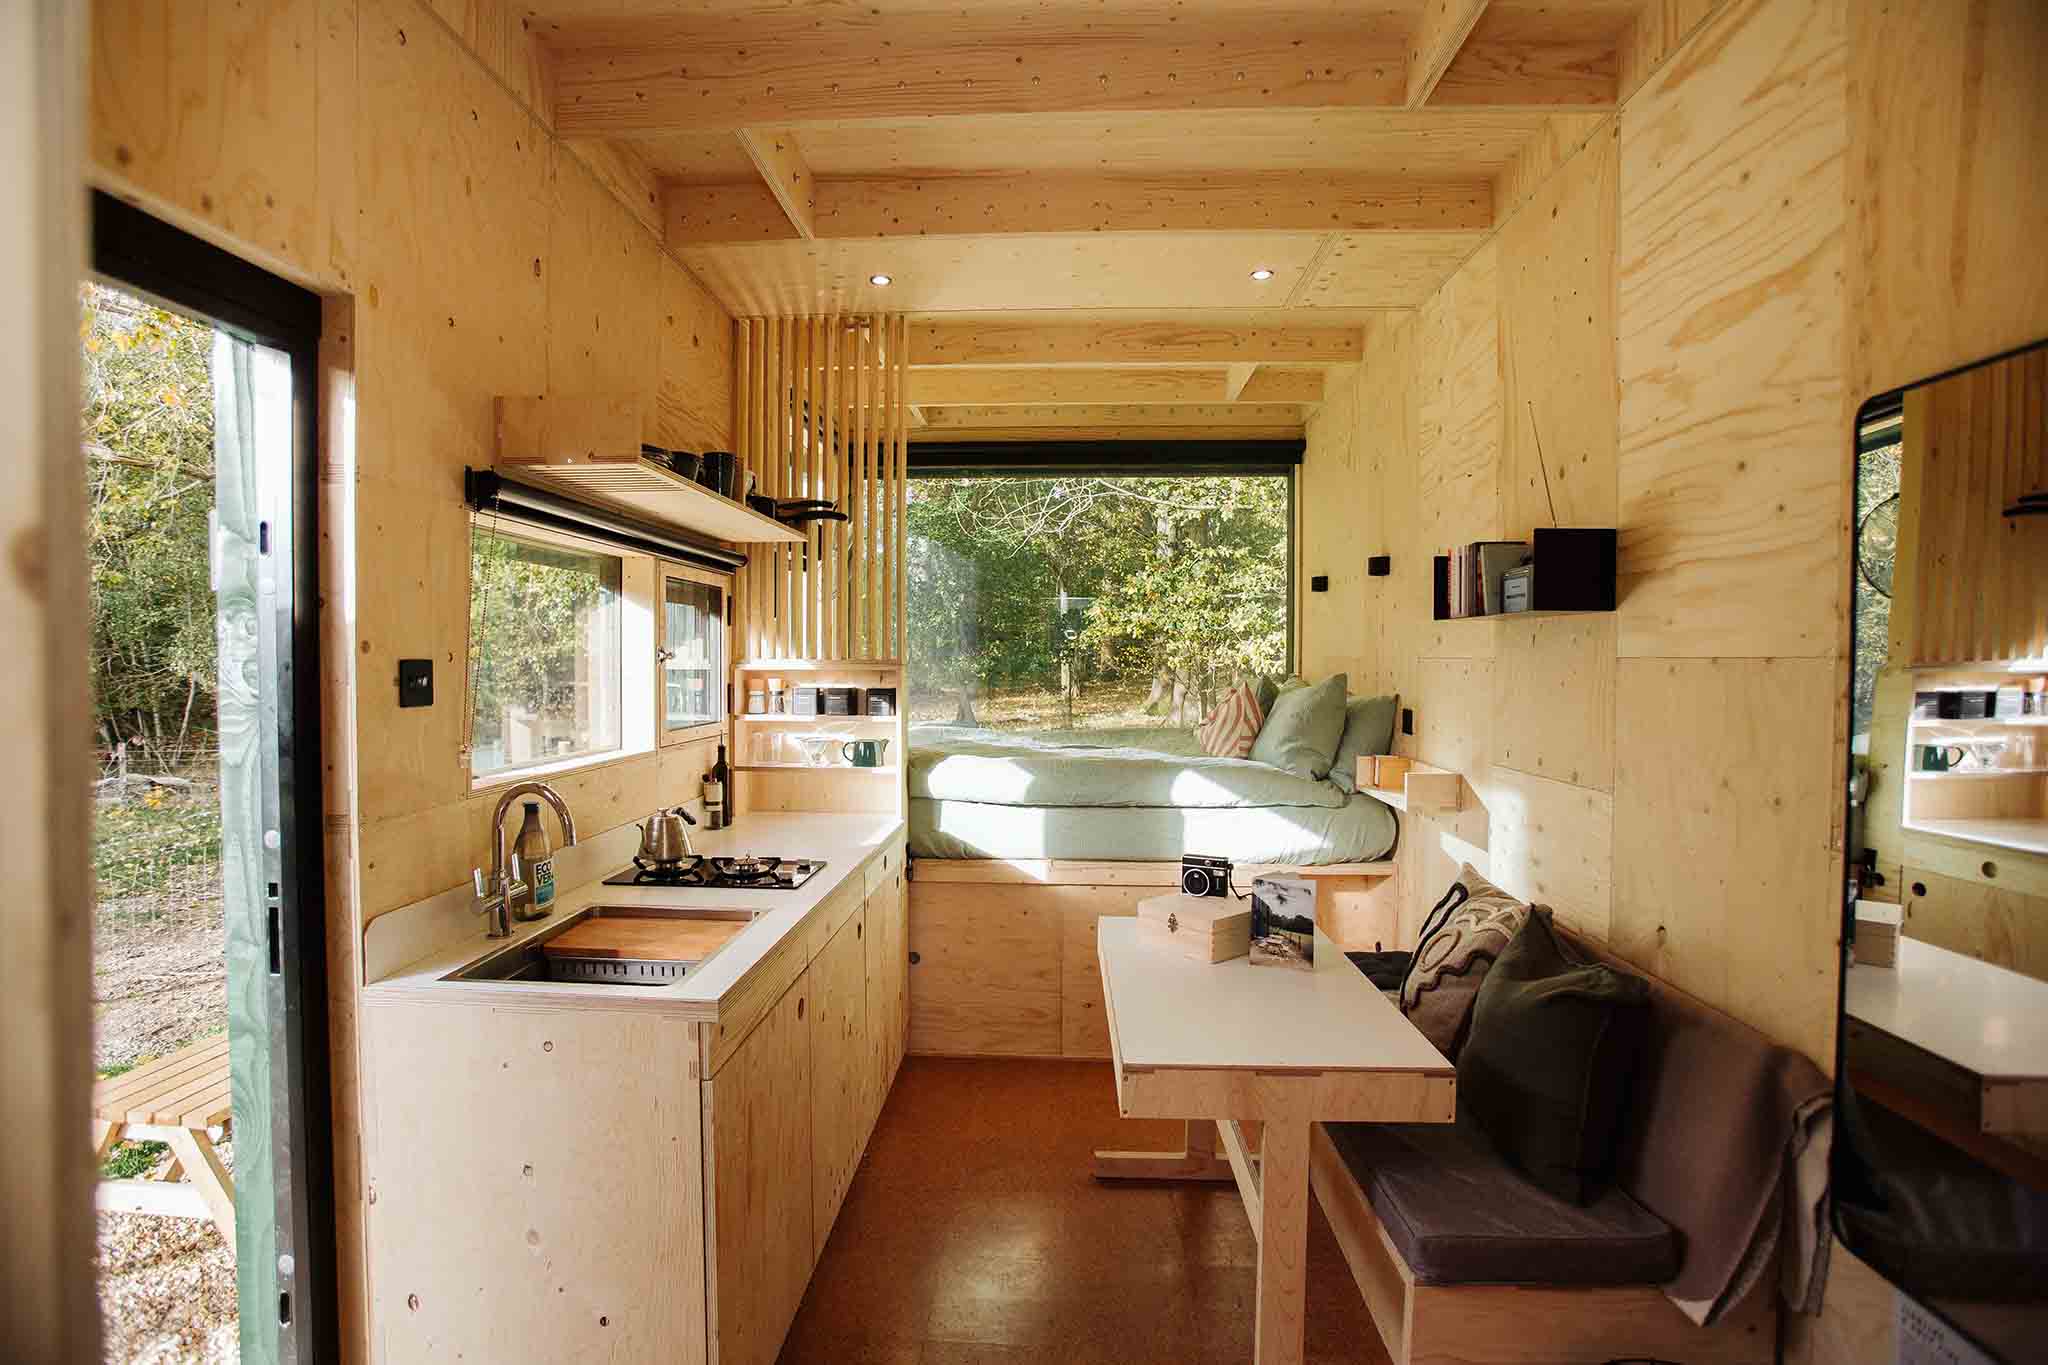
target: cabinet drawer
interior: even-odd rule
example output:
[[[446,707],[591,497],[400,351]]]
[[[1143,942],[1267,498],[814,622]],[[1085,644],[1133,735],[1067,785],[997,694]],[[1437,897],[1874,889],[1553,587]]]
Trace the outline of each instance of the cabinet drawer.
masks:
[[[892,840],[865,865],[864,894],[871,897],[876,890],[901,872],[905,851],[905,843],[900,837]]]

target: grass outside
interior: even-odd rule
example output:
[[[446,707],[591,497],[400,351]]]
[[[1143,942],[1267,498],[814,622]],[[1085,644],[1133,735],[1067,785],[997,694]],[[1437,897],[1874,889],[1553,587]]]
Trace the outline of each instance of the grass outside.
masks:
[[[973,700],[974,721],[982,728],[1031,734],[1040,738],[1071,736],[1084,743],[1145,743],[1191,733],[1191,727],[1173,725],[1171,715],[1148,713],[1144,707],[1150,691],[1148,682],[1089,682],[1078,688],[1070,706],[1056,685],[978,689]],[[958,690],[913,692],[908,705],[909,721],[952,723],[958,718]]]

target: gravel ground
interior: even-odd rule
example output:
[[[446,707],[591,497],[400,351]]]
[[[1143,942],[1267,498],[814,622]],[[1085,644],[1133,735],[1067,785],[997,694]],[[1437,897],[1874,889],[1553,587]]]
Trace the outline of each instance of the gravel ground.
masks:
[[[168,1054],[196,1038],[219,1032],[226,1024],[223,903],[217,894],[179,903],[173,915],[154,916],[149,913],[154,897],[135,897],[101,902],[97,915],[95,941],[95,1066],[102,1070]]]
[[[106,1361],[120,1365],[164,1365],[169,1362],[204,1362],[208,1365],[239,1361],[236,1256],[212,1221],[136,1214],[102,1213],[98,1215],[98,1275]],[[217,1144],[224,1165],[233,1168],[233,1142]]]
[[[95,1065],[101,1069],[129,1066],[174,1051],[192,1040],[222,1031],[227,1025],[222,908],[218,895],[164,906],[151,896],[108,900],[99,906],[95,943]],[[98,1274],[107,1361],[120,1363],[233,1362],[239,1359],[235,1255],[211,1221],[124,1213],[98,1214]],[[233,1143],[218,1143],[224,1166],[233,1167]]]

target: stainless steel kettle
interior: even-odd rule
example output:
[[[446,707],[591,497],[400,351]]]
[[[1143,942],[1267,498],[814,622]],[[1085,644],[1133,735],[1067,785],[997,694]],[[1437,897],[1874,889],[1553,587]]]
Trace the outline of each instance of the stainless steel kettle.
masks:
[[[695,855],[687,827],[698,823],[683,806],[667,809],[656,809],[641,826],[640,857],[658,865],[678,863]]]

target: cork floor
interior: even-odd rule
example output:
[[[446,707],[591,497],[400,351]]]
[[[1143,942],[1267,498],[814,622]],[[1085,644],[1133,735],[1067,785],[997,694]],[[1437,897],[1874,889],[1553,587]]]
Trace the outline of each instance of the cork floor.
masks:
[[[1120,1119],[1107,1062],[943,1060],[907,1058],[781,1353],[784,1365],[1140,1365],[1251,1361],[1256,1245],[1234,1185],[1097,1184],[1088,1173],[1095,1148],[1176,1148],[1181,1124]],[[1384,1362],[1386,1356],[1320,1209],[1311,1207],[1306,1345],[1309,1362]]]

